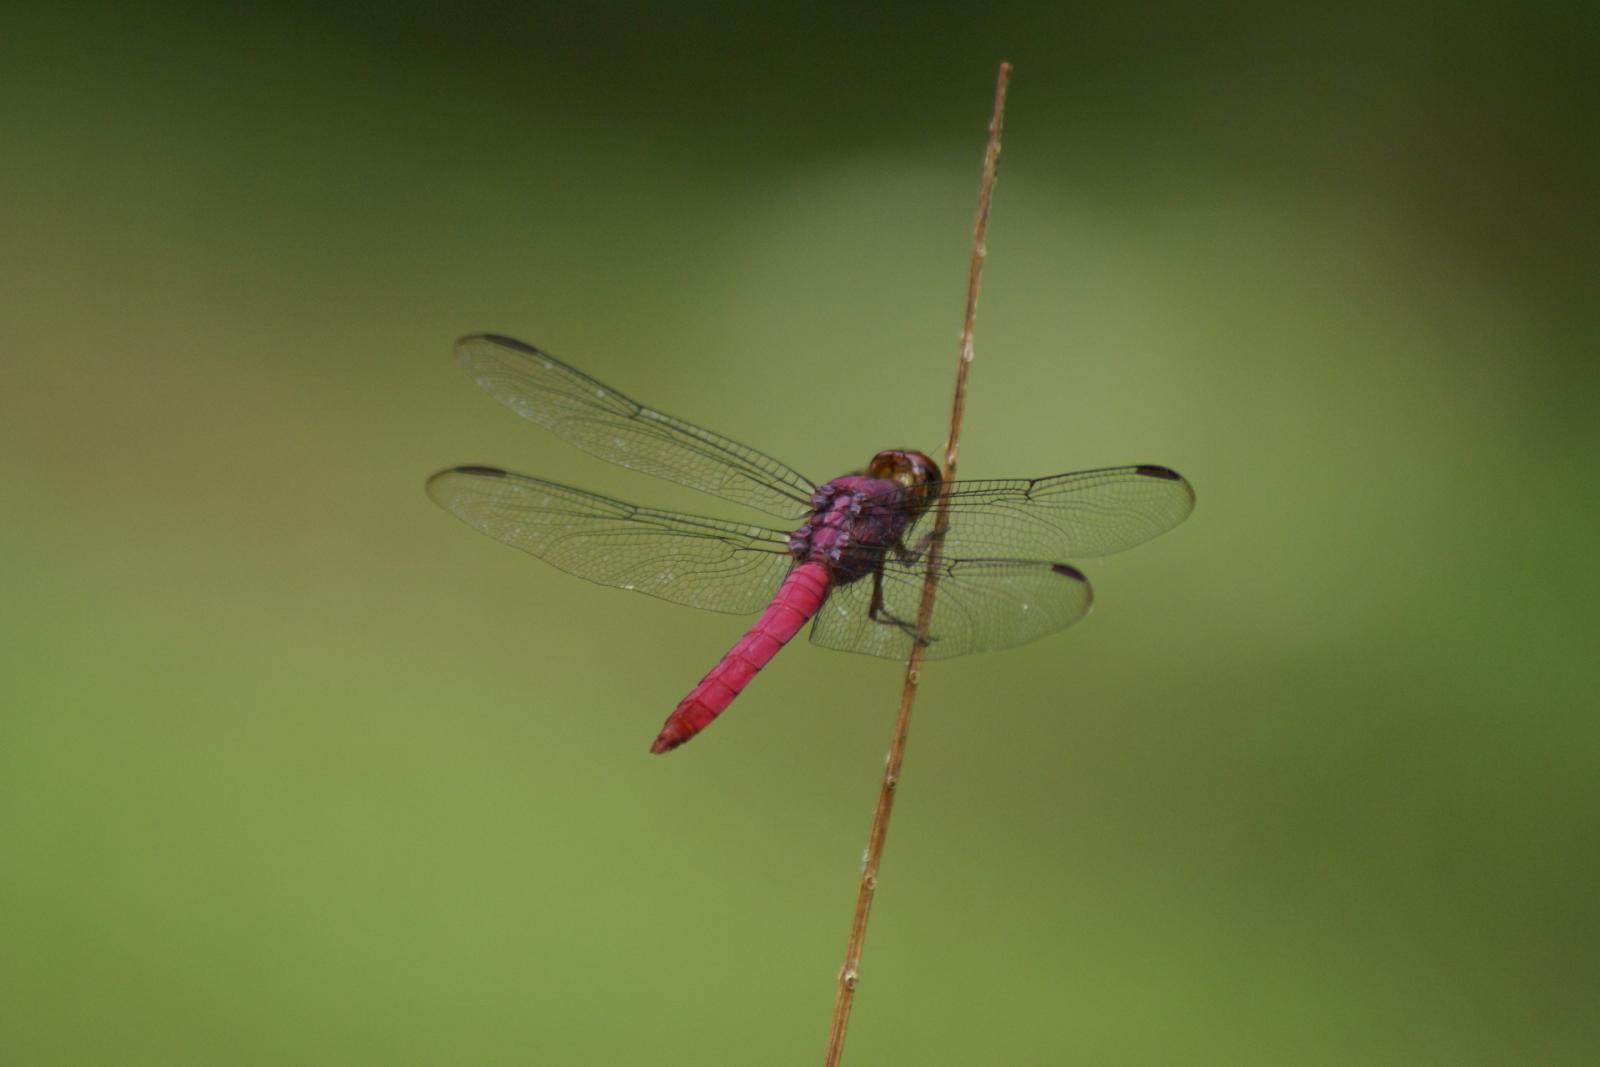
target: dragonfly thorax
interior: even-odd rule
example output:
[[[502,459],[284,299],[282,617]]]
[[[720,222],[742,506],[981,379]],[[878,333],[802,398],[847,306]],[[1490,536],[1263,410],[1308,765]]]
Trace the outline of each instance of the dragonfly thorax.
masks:
[[[790,535],[787,548],[800,562],[819,562],[826,566],[835,582],[848,583],[871,573],[881,562],[886,552],[900,544],[903,533],[919,513],[910,500],[911,490],[895,481],[863,475],[849,475],[837,478],[818,489],[812,498],[813,514]]]

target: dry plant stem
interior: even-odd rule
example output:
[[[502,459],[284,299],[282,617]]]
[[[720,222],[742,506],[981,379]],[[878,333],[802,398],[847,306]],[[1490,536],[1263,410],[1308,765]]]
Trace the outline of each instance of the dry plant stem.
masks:
[[[909,656],[901,697],[868,841],[844,963],[839,974],[835,1004],[824,1063],[826,1067],[838,1067],[858,976],[862,949],[892,807],[904,757],[911,710],[919,680],[924,645],[934,602],[942,532],[948,527],[948,502],[942,490],[936,506],[934,532],[928,548],[928,565],[917,620],[918,640]],[[973,356],[973,336],[991,195],[996,175],[1005,98],[1012,66],[1003,62],[999,68],[978,201],[969,271],[969,281],[949,430],[944,456],[944,479],[954,479],[969,369]]]

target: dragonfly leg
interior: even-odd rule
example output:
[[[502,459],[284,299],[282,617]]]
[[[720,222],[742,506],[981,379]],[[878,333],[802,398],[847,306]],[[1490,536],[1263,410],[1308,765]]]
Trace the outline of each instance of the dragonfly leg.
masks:
[[[935,641],[932,637],[920,638],[914,623],[901,619],[889,612],[884,603],[882,591],[882,568],[878,567],[872,572],[873,588],[868,614],[869,619],[879,624],[897,627],[914,641],[918,641],[925,647]]]
[[[919,539],[913,548],[906,547],[903,542],[897,542],[894,548],[897,558],[903,562],[914,562],[924,557],[936,537],[943,538],[945,531],[930,531]]]

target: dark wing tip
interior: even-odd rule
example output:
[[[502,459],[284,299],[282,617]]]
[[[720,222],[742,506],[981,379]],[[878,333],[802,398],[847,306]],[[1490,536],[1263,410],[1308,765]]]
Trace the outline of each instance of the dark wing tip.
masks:
[[[1082,612],[1075,619],[1080,619],[1087,615],[1092,609],[1094,604],[1094,590],[1086,575],[1079,569],[1069,564],[1059,563],[1052,563],[1051,568],[1052,572],[1082,586],[1084,601]]]
[[[1176,483],[1186,496],[1187,504],[1182,515],[1175,521],[1180,521],[1192,511],[1196,501],[1196,494],[1192,485],[1176,471],[1162,465],[1138,465],[1133,469],[1137,475]]]
[[[451,476],[462,475],[498,478],[509,477],[509,472],[495,467],[476,465],[467,465],[443,469],[432,474],[425,483],[425,491],[438,503],[450,510],[449,500],[454,491],[449,484]]]
[[[483,350],[485,346],[507,350],[518,356],[547,358],[545,353],[533,346],[508,336],[491,333],[476,333],[459,337],[454,344],[453,349],[456,360],[470,371],[478,361],[489,358]]]
[[[521,349],[532,349],[526,343],[507,336],[489,332],[480,332],[462,336],[456,340],[454,347],[458,349],[473,343],[485,341]]]
[[[1087,583],[1088,579],[1081,570],[1069,564],[1055,563],[1050,565],[1053,573],[1080,582]]]

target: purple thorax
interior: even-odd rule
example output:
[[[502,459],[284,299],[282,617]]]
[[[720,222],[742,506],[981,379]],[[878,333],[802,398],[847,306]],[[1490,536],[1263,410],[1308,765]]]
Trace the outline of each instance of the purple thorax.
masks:
[[[789,538],[788,551],[802,562],[819,562],[826,566],[833,581],[842,584],[860,579],[879,567],[885,553],[897,545],[914,516],[907,504],[907,490],[897,482],[861,475],[849,475],[838,477],[818,488],[812,497],[812,514]]]

